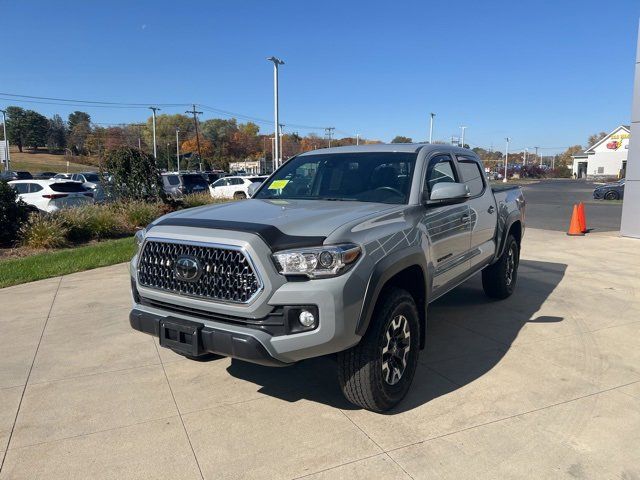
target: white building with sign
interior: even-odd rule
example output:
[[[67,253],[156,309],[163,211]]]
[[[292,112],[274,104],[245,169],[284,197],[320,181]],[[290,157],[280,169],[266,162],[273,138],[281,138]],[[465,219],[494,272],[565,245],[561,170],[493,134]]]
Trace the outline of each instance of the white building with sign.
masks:
[[[606,177],[614,177],[619,178],[624,177],[626,167],[629,145],[630,131],[630,127],[621,125],[598,142],[588,148],[583,152],[573,156],[573,173],[577,178],[596,179],[602,179]]]

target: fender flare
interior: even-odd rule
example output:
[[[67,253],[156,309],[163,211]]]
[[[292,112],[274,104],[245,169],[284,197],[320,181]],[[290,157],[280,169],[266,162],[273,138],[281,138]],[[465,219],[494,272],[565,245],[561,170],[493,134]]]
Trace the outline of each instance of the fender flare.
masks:
[[[497,234],[499,235],[498,242],[498,248],[497,246],[495,257],[492,263],[495,263],[502,255],[504,251],[506,243],[507,237],[513,225],[517,222],[521,222],[521,216],[519,211],[514,211],[509,214],[505,223],[504,229]]]
[[[425,280],[424,305],[417,305],[420,312],[426,317],[427,279],[429,278],[427,274],[427,264],[424,252],[421,250],[408,254],[405,249],[386,256],[376,264],[371,274],[366,289],[362,309],[356,327],[356,334],[363,337],[367,330],[374,312],[375,307],[381,292],[386,284],[392,277],[406,269],[413,266],[417,266],[421,268]],[[421,332],[421,337],[424,333],[425,332]]]

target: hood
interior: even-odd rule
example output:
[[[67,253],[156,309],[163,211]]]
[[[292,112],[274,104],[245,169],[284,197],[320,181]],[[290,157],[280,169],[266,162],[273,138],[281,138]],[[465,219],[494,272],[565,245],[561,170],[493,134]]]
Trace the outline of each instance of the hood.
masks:
[[[608,188],[617,187],[621,186],[620,182],[608,182],[610,183],[606,183],[595,188],[597,189],[601,189]]]
[[[398,207],[400,205],[362,202],[311,200],[273,200],[249,199],[222,204],[184,210],[172,214],[171,218],[181,218],[243,222],[254,223],[274,226],[287,235],[308,236],[327,236],[337,228],[356,219],[378,214]]]

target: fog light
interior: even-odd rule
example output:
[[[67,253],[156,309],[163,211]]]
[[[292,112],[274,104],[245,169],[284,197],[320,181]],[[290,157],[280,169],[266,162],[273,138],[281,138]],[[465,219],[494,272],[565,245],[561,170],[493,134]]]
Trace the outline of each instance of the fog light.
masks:
[[[301,312],[299,316],[299,323],[305,327],[309,327],[313,326],[315,322],[315,318],[313,314],[306,310],[301,311]]]

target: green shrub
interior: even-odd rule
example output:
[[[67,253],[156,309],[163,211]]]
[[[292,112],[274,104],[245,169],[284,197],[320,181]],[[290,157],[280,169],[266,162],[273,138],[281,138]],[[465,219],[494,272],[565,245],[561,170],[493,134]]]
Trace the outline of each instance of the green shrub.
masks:
[[[63,221],[59,216],[34,213],[29,218],[28,222],[21,227],[20,232],[21,243],[25,246],[37,249],[43,249],[58,248],[67,244],[67,228]]]
[[[27,206],[24,202],[17,200],[18,196],[16,191],[4,181],[0,181],[0,245],[5,246],[11,246],[18,238],[18,234],[21,228],[27,221],[29,216],[29,212]]]
[[[134,200],[157,201],[165,197],[158,168],[155,160],[152,156],[137,149],[126,147],[119,147],[106,152],[103,165],[113,178],[106,188],[108,196],[123,200]]]
[[[117,204],[114,204],[113,207],[122,217],[123,222],[129,231],[133,232],[138,228],[145,227],[154,220],[165,213],[165,209],[163,204],[159,202],[149,203],[151,202],[135,201],[130,201]]]
[[[186,195],[180,199],[183,207],[184,208],[190,208],[209,204],[218,203],[224,203],[230,200],[223,199],[219,199],[213,198],[209,193],[203,192],[202,193],[198,193]]]
[[[128,231],[122,218],[112,206],[97,204],[62,210],[57,215],[66,227],[68,239],[73,242],[85,242],[94,239],[100,239],[117,237]]]

